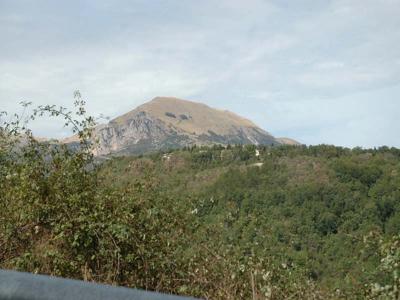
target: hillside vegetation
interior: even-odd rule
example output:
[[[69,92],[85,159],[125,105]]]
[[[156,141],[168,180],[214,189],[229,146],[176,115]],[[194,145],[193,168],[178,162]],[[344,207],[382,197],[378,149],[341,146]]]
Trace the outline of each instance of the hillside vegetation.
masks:
[[[195,147],[135,157],[118,157],[97,164],[85,142],[92,119],[84,119],[74,125],[81,140],[80,150],[38,142],[27,131],[24,146],[18,146],[22,129],[17,123],[2,127],[0,133],[0,268],[6,268],[213,299],[395,299],[399,298],[400,223],[400,150],[386,147],[368,150],[343,148],[331,146],[281,146],[277,147],[233,146]],[[44,107],[38,112],[63,115],[68,123],[72,120],[69,114],[51,107]],[[84,116],[84,111],[78,110],[78,116]]]

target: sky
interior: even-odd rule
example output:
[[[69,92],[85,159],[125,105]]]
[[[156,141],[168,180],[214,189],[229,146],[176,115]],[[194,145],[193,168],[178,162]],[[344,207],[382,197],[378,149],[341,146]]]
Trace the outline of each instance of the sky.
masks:
[[[114,118],[157,96],[172,96],[204,103],[217,108],[230,110],[250,119],[275,136],[293,138],[305,144],[332,144],[349,147],[400,146],[400,0],[134,0],[0,0],[0,111],[21,112],[20,101],[32,101],[35,105],[52,104],[72,107],[74,90],[79,90],[87,102],[89,113],[96,116],[101,114]],[[69,132],[55,121],[45,119],[31,125],[38,136],[56,137],[68,136]]]

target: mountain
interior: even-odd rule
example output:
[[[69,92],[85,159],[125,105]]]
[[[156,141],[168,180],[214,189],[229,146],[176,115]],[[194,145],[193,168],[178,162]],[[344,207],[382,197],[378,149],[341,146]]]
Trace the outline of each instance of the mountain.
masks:
[[[282,143],[280,144],[289,145],[298,146],[302,144],[297,141],[293,139],[284,137],[279,137],[281,138],[276,138],[278,142]]]
[[[99,144],[95,151],[95,155],[120,154],[138,154],[146,152],[194,145],[231,144],[279,145],[285,144],[286,140],[276,138],[250,121],[231,112],[212,108],[204,104],[170,97],[157,97],[152,100],[123,115],[112,120],[107,124],[98,125],[95,129],[94,135]],[[74,137],[63,142],[74,142]]]

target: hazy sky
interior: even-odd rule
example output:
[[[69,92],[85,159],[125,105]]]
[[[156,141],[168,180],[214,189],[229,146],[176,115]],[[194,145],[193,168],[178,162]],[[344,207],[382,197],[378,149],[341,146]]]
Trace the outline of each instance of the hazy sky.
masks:
[[[327,143],[336,145],[369,147],[383,145],[400,147],[400,0],[212,0],[141,0],[82,0],[78,1],[0,0],[0,110],[18,111],[18,102],[22,100],[32,101],[36,104],[54,104],[71,106],[73,91],[79,89],[88,102],[89,112],[95,115],[103,114],[113,117],[130,110],[156,96],[174,96],[206,103],[211,106],[230,110],[249,118],[276,136],[288,136],[307,144]],[[47,120],[34,125],[38,135],[61,137],[66,131]]]

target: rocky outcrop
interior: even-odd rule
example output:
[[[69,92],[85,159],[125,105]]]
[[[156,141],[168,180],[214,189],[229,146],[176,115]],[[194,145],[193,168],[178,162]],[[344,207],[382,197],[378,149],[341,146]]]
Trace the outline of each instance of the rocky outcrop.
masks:
[[[189,145],[195,143],[191,139],[178,129],[171,126],[143,111],[139,111],[123,123],[112,121],[105,125],[98,126],[95,130],[94,136],[96,140],[97,146],[95,150],[95,155],[103,155],[113,153],[139,154],[146,152]]]

